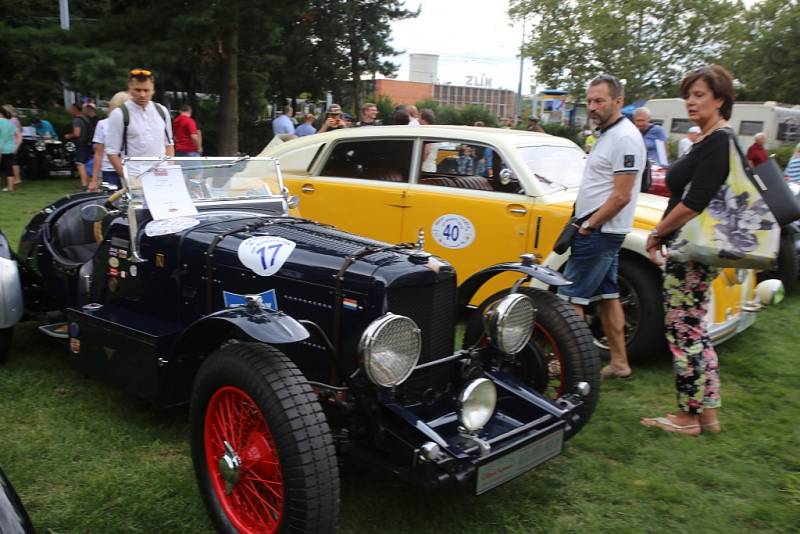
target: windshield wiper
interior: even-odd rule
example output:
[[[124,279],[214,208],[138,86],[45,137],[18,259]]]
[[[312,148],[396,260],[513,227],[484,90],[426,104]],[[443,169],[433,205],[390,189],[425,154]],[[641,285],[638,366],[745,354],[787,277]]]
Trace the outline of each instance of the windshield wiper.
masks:
[[[557,182],[555,182],[539,174],[534,172],[533,175],[538,179],[544,183],[548,185],[555,185],[559,187],[563,190],[568,190],[569,188],[564,185]]]

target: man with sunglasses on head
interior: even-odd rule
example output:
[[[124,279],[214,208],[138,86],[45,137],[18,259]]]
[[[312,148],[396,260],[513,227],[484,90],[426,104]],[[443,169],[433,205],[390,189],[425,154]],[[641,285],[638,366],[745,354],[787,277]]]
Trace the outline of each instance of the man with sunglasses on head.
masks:
[[[624,331],[625,317],[621,304],[617,280],[619,252],[626,235],[632,231],[634,214],[647,154],[643,139],[636,126],[621,113],[625,90],[615,77],[603,74],[590,81],[587,91],[587,108],[590,118],[597,128],[597,140],[588,156],[574,209],[578,231],[571,245],[571,255],[567,262],[564,275],[574,284],[559,287],[558,295],[573,305],[580,316],[584,317],[584,307],[597,301],[602,326],[609,345],[610,362],[601,372],[603,378],[629,378],[632,374],[627,355]]]
[[[109,159],[119,176],[123,176],[121,161],[122,156],[139,157],[149,157],[174,156],[174,144],[170,117],[163,105],[151,101],[154,94],[154,77],[151,71],[144,69],[133,69],[130,73],[127,90],[131,98],[109,115],[105,149]]]

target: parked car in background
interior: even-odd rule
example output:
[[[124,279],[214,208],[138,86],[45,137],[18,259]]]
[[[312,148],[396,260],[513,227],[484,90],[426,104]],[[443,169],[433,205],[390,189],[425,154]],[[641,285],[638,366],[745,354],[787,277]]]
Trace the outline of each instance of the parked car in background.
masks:
[[[262,153],[279,159],[289,191],[298,196],[301,215],[378,239],[394,242],[413,241],[424,233],[426,248],[455,265],[462,282],[491,263],[510,261],[526,251],[541,256],[543,265],[561,271],[569,255],[554,254],[553,243],[570,215],[584,167],[585,153],[568,139],[537,133],[502,129],[455,126],[393,127],[347,129],[273,144]],[[646,236],[663,214],[667,201],[661,197],[642,193],[637,208],[633,232],[627,236],[620,254],[619,282],[626,319],[626,337],[629,355],[635,360],[659,354],[665,349],[661,271],[648,260],[645,250]],[[711,337],[717,344],[750,326],[762,304],[755,298],[755,277],[752,271],[727,269],[715,280],[707,318]],[[495,279],[474,296],[475,306],[489,295],[511,286],[515,278],[507,276]],[[592,310],[587,316],[598,346],[605,348],[601,325]],[[468,161],[459,146],[484,157],[483,171],[477,158]],[[447,158],[440,160],[438,150],[447,150]],[[534,281],[533,286],[547,289],[547,284]]]
[[[78,371],[163,407],[189,403],[192,458],[200,491],[218,532],[332,532],[336,527],[339,503],[338,454],[395,477],[427,487],[463,487],[478,495],[517,477],[562,452],[564,443],[587,423],[598,401],[600,362],[589,331],[570,307],[545,290],[526,287],[533,278],[551,286],[570,283],[557,272],[536,264],[533,258],[487,266],[457,286],[453,266],[415,245],[384,243],[289,215],[291,201],[273,158],[244,158],[131,159],[125,164],[125,189],[111,195],[84,193],[68,196],[45,207],[27,225],[16,256],[22,278],[0,278],[0,296],[22,292],[27,315],[44,323],[39,330],[64,342],[64,354]],[[456,344],[456,320],[469,312],[466,304],[486,281],[505,273],[520,283],[484,300],[479,311],[468,316],[466,341]],[[20,317],[17,311],[0,309],[0,317]],[[11,308],[15,299],[0,300]]]
[[[75,144],[71,141],[63,141],[28,133],[24,138],[18,152],[18,160],[24,179],[37,179],[63,177],[72,178],[75,174],[75,165],[74,160]]]

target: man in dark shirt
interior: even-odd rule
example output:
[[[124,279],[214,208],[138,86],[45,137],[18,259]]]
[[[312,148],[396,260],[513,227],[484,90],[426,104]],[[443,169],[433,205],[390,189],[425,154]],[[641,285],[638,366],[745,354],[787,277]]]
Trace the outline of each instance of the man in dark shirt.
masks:
[[[765,147],[766,135],[762,132],[760,132],[755,135],[754,140],[755,142],[748,148],[746,157],[750,166],[754,168],[761,164],[766,162],[769,158]]]
[[[86,168],[86,164],[91,156],[91,138],[89,135],[89,129],[90,123],[88,117],[82,113],[81,107],[76,104],[72,104],[69,109],[69,112],[72,117],[72,131],[64,135],[64,138],[73,141],[75,145],[74,161],[79,174],[81,187],[87,188],[89,184],[89,176]]]

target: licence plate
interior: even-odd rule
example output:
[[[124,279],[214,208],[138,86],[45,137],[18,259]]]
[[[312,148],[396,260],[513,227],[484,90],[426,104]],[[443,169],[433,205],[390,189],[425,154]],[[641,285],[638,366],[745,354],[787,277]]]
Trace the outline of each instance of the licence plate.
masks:
[[[69,170],[55,170],[53,171],[49,171],[50,176],[71,176],[73,171]]]
[[[563,428],[540,440],[522,447],[504,456],[479,467],[477,471],[476,487],[475,494],[479,495],[517,477],[561,453],[563,449]]]

